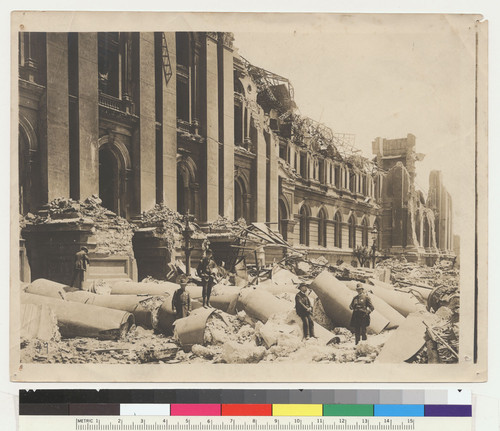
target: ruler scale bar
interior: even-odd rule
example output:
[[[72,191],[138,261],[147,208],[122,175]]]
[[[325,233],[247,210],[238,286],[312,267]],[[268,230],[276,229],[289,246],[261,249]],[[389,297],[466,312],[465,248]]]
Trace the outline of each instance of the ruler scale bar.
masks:
[[[168,417],[168,419],[161,416],[139,417],[118,417],[109,416],[78,418],[67,416],[19,416],[19,431],[143,431],[223,431],[227,430],[250,431],[293,431],[308,430],[333,431],[362,430],[373,431],[377,430],[440,431],[447,428],[456,431],[472,431],[472,417],[418,417],[414,418],[398,417],[385,418],[369,417],[350,417],[346,418],[334,417],[315,417],[306,416],[291,418],[279,417],[279,423],[275,422],[278,417],[263,417],[259,418],[245,417],[219,417],[212,419],[187,416]]]

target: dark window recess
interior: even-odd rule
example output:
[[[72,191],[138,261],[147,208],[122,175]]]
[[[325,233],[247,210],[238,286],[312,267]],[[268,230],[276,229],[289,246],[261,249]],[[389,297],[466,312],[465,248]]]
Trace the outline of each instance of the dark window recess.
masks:
[[[273,119],[272,117],[269,121],[269,123],[271,130],[276,131],[280,130],[279,129],[279,123],[278,119]]]
[[[177,64],[182,66],[189,67],[189,51],[190,53],[189,44],[189,33],[185,32],[176,32],[176,54]]]
[[[354,193],[356,190],[356,175],[354,174],[350,174],[349,179],[349,190]]]
[[[281,145],[280,143],[279,150],[279,157],[284,160],[286,160],[287,153],[287,149],[286,145]]]
[[[334,218],[334,246],[340,248],[342,247],[342,226],[340,214],[337,212]]]
[[[349,220],[348,224],[349,226],[349,248],[350,248],[354,249],[356,246],[356,228],[355,221],[353,217],[352,216]]]
[[[184,121],[189,121],[189,91],[188,84],[178,79],[177,82],[177,117]]]
[[[269,159],[271,155],[271,143],[270,134],[264,131],[264,137],[266,145],[266,157]]]
[[[78,37],[78,33],[68,33],[68,91],[70,95],[78,97]]]
[[[319,180],[321,184],[325,184],[326,182],[326,176],[324,162],[323,160],[319,160],[318,168],[319,172],[318,174]]]
[[[242,142],[242,136],[243,132],[242,123],[242,110],[241,106],[235,104],[234,109],[234,135],[235,145],[237,145],[241,146]]]
[[[300,156],[300,175],[305,179],[307,179],[308,178],[307,173],[307,158],[306,154],[302,153]]]
[[[110,33],[98,33],[98,64],[99,86],[99,90],[106,94],[107,94],[120,99],[119,88],[120,65],[119,52],[119,33],[115,32]]]

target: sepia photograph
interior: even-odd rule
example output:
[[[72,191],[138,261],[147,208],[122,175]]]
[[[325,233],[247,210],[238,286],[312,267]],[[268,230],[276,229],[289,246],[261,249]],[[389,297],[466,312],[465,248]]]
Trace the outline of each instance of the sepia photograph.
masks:
[[[254,382],[485,381],[487,374],[487,23],[478,15],[449,15],[190,13],[20,12],[12,14],[11,273],[11,380],[16,381],[61,381]]]

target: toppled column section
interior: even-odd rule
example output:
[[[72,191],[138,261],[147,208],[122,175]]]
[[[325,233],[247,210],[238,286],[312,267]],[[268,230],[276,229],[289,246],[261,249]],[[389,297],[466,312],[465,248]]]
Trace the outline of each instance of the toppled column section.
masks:
[[[387,303],[405,317],[412,313],[419,311],[419,301],[415,296],[409,293],[393,290],[387,288],[374,285],[363,284],[363,287],[385,301]]]
[[[325,270],[317,276],[311,284],[310,287],[316,294],[319,298],[327,315],[338,326],[349,327],[352,313],[349,307],[355,294],[332,274]],[[379,311],[375,310],[370,314],[371,322],[367,329],[369,332],[377,334],[387,327],[389,321]]]
[[[288,313],[293,308],[293,304],[285,300],[279,299],[267,291],[249,288],[250,289],[245,289],[241,292],[236,305],[237,310],[244,310],[247,315],[253,318],[261,321],[265,323],[272,316],[276,314]]]
[[[59,331],[56,316],[48,304],[21,304],[20,315],[20,339],[38,339],[44,341],[54,340],[55,341],[59,341],[61,337]]]
[[[190,350],[193,345],[198,344],[203,344],[207,320],[215,310],[210,308],[200,308],[195,310],[187,317],[179,319],[175,321],[174,337],[178,339],[180,343],[185,350]]]
[[[126,311],[134,315],[136,325],[142,326],[148,329],[155,327],[157,320],[156,315],[161,304],[165,301],[165,297],[155,296],[121,295],[99,295],[83,291],[67,292],[66,300],[118,310]]]
[[[50,297],[61,299],[65,299],[66,293],[77,289],[71,287],[60,283],[42,278],[41,278],[34,281],[26,287],[24,291],[27,293]]]
[[[405,321],[405,317],[381,298],[371,293],[369,285],[364,285],[366,292],[370,298],[375,309],[383,315],[389,322],[387,329],[393,329],[401,325]],[[351,281],[346,282],[347,287],[353,291],[355,291],[358,283],[359,282]]]
[[[124,311],[116,310],[97,306],[78,303],[67,301],[60,299],[25,293],[21,293],[21,304],[47,304],[53,311],[56,315],[61,336],[69,338],[74,337],[94,337],[102,339],[118,339],[125,335],[134,323],[134,318],[132,314]]]

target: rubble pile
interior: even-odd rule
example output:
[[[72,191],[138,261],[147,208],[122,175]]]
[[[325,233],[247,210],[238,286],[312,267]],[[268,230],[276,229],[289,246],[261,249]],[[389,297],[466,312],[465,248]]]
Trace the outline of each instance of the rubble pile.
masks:
[[[57,198],[47,204],[35,214],[28,213],[21,221],[21,228],[30,224],[65,223],[69,222],[81,224],[88,224],[92,225],[93,240],[97,245],[92,251],[97,254],[110,255],[122,254],[130,256],[133,256],[132,242],[133,231],[133,227],[128,221],[102,206],[102,201],[98,196],[93,195],[84,201],[78,201],[68,198]]]
[[[152,362],[163,363],[176,362],[175,358],[179,349],[178,345],[173,342],[171,337],[167,337],[162,334],[156,334],[151,330],[147,330],[143,328],[134,326],[120,341],[100,340],[93,338],[80,338],[64,339],[60,341],[50,341],[44,342],[38,339],[26,340],[21,340],[21,363],[51,363],[90,364],[94,363],[125,364],[136,364]]]
[[[239,235],[243,228],[247,227],[246,221],[242,218],[236,221],[230,219],[224,216],[219,215],[217,219],[208,225],[210,233],[224,233],[229,236],[234,235]]]
[[[185,223],[182,215],[161,203],[156,205],[151,209],[142,213],[140,219],[137,223],[139,229],[149,229],[153,231],[153,235],[166,241],[167,246],[171,251],[181,238],[181,233],[185,226]],[[196,223],[190,221],[189,226],[193,232],[192,239],[204,238],[204,235],[199,227]]]
[[[396,259],[389,259],[380,263],[377,268],[389,268],[391,272],[391,280],[398,289],[411,292],[425,304],[428,311],[436,317],[429,325],[426,335],[427,342],[409,362],[416,363],[426,363],[430,361],[430,357],[434,358],[432,362],[445,363],[453,363],[458,362],[459,340],[460,301],[459,270],[455,268],[453,262],[446,260],[438,260],[434,266],[424,266]],[[432,348],[433,352],[428,352],[428,348]],[[426,299],[421,295],[428,295]]]
[[[251,285],[234,286],[234,275],[225,272],[213,290],[212,307],[203,307],[199,302],[201,288],[190,283],[186,289],[191,296],[192,312],[186,317],[176,320],[170,297],[177,288],[177,284],[161,282],[149,276],[141,283],[114,282],[109,292],[106,285],[95,284],[95,294],[136,294],[147,290],[149,295],[136,303],[153,314],[153,330],[133,325],[129,331],[124,330],[116,340],[104,340],[99,337],[80,337],[42,340],[35,335],[44,332],[35,327],[30,327],[31,338],[23,337],[21,353],[23,360],[29,362],[62,363],[228,363],[232,364],[288,361],[300,363],[370,363],[376,361],[392,363],[452,363],[458,360],[459,338],[459,306],[458,271],[445,263],[429,267],[392,259],[382,262],[376,269],[358,268],[342,262],[332,266],[324,257],[308,260],[297,253],[288,255],[283,261],[264,268],[258,281]],[[350,323],[352,312],[349,307],[360,280],[375,307],[368,328],[368,339],[356,345]],[[295,311],[295,296],[300,282],[309,284],[308,296],[313,308],[312,317],[315,323],[315,337],[304,339],[302,321]],[[33,297],[42,292],[35,282],[27,288],[31,294],[31,303],[39,304]],[[172,225],[176,225],[176,215],[168,210],[167,214]],[[50,293],[54,295],[65,286],[55,286]],[[64,301],[56,299],[42,301],[50,306],[55,301]],[[150,213],[149,224],[157,223]],[[392,280],[392,284],[379,279]],[[139,323],[137,311],[135,325]],[[64,293],[69,297],[76,293]]]
[[[433,266],[425,266],[403,261],[396,259],[387,259],[378,264],[376,268],[390,268],[391,272],[391,280],[394,285],[402,288],[411,285],[422,286],[427,286],[431,288],[444,286],[458,290],[459,286],[459,270],[453,266],[452,262],[443,260],[439,261]]]

